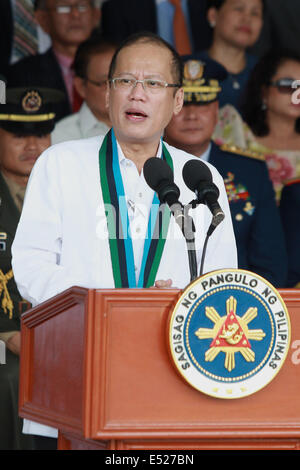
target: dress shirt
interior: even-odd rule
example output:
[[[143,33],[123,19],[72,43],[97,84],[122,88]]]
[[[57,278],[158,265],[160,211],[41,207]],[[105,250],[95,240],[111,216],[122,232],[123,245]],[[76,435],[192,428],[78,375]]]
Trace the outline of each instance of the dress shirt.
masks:
[[[175,7],[167,0],[156,0],[157,20],[157,31],[160,36],[170,44],[174,47],[173,21]],[[186,23],[190,38],[192,37],[191,28],[188,9],[188,5],[187,0],[181,0],[182,11],[183,11],[185,17]]]
[[[66,88],[68,95],[69,101],[72,105],[73,101],[73,81],[75,72],[73,71],[71,67],[74,59],[70,57],[63,55],[59,53],[53,49],[54,54],[59,65],[61,69]]]
[[[118,145],[118,153],[121,173],[123,181],[125,196],[127,204],[130,234],[133,241],[133,248],[135,267],[136,281],[138,281],[143,254],[144,242],[147,233],[149,216],[153,199],[153,191],[145,181],[143,171],[140,175],[133,161],[128,159],[125,157],[119,144]],[[156,157],[161,157],[162,147],[161,143],[160,143]]]
[[[200,156],[201,160],[204,161],[208,162],[209,161],[209,157],[211,150],[211,145],[210,143],[206,151],[201,155]]]
[[[51,140],[52,144],[63,142],[70,140],[74,140],[92,137],[100,135],[105,135],[109,129],[105,123],[98,120],[87,105],[85,101],[78,112],[64,118],[57,123],[51,135]]]

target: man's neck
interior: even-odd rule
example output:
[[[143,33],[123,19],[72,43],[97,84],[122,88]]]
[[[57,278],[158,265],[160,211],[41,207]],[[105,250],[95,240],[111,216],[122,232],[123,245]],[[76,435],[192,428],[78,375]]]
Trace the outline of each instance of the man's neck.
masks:
[[[26,187],[28,182],[28,176],[19,175],[14,173],[9,172],[2,168],[1,171],[2,175],[6,178],[12,181],[21,187]]]
[[[65,45],[55,41],[54,39],[52,42],[52,47],[55,53],[73,60],[75,57],[75,56],[78,46],[74,45]]]
[[[141,173],[144,165],[147,160],[152,157],[156,156],[158,149],[159,145],[159,141],[155,143],[143,144],[135,143],[137,144],[127,142],[125,141],[121,141],[117,139],[120,146],[125,157],[132,161],[137,167],[139,173]]]
[[[208,150],[210,144],[210,140],[209,142],[205,142],[201,144],[186,145],[178,144],[170,142],[167,143],[169,143],[175,147],[179,148],[190,154],[195,156],[200,157]]]

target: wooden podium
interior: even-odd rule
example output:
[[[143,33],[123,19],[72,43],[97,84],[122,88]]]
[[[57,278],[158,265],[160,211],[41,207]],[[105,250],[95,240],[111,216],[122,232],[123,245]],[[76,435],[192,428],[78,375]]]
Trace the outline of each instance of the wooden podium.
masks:
[[[104,450],[169,449],[173,450],[216,449],[281,449],[300,450],[300,290],[279,290],[287,306],[291,320],[292,336],[289,354],[279,374],[262,390],[248,397],[234,400],[226,400],[211,398],[194,389],[179,376],[169,356],[167,336],[168,316],[182,292],[178,290],[130,289],[92,290],[74,287],[25,313],[22,318],[22,341],[20,391],[20,416],[59,429],[58,449],[95,449]]]

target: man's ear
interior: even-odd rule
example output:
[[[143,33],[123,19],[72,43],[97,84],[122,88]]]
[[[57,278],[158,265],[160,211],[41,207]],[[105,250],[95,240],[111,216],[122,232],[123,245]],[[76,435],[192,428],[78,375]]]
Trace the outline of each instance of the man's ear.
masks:
[[[84,101],[86,97],[86,91],[85,86],[84,79],[81,78],[77,76],[75,76],[73,82],[77,92],[78,92],[82,99],[83,97]]]
[[[215,126],[217,125],[219,118],[219,102],[218,100],[213,103],[214,108],[214,112]]]
[[[218,13],[218,10],[216,8],[212,7],[210,9],[209,7],[207,14],[207,19],[209,24],[213,29],[216,25]]]
[[[177,90],[175,95],[174,112],[173,110],[174,115],[180,114],[179,113],[183,107],[184,101],[184,91],[182,87],[178,90]]]

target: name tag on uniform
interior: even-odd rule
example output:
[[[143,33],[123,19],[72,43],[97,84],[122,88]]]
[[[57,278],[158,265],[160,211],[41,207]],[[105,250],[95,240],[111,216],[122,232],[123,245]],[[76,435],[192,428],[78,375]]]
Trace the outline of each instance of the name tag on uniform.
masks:
[[[0,251],[6,251],[6,247],[7,233],[4,232],[0,232]]]

